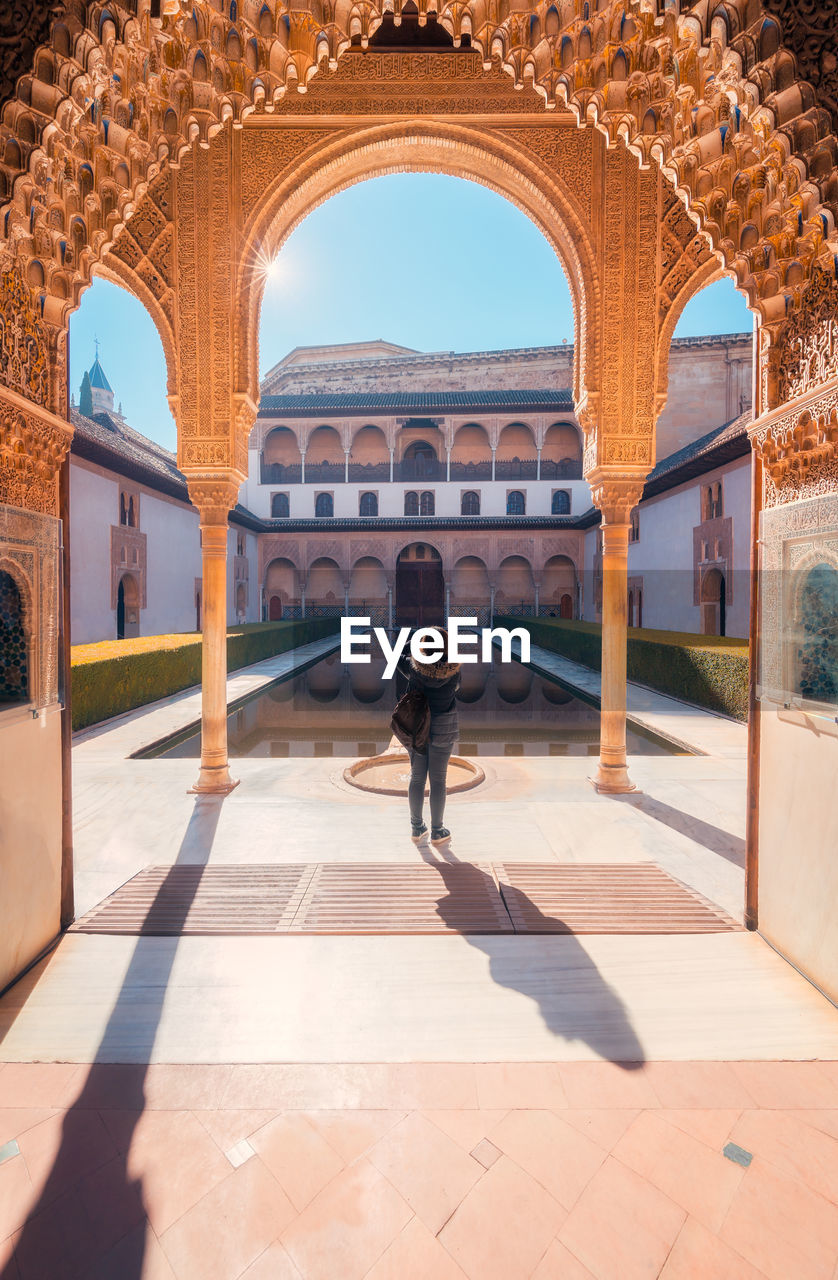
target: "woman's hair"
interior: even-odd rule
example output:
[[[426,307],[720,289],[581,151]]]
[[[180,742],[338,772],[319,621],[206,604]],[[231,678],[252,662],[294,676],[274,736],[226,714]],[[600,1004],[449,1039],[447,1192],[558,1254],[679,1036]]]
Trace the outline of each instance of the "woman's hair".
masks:
[[[449,643],[448,629],[434,624],[434,628],[440,636],[443,644],[443,653],[437,660],[417,663],[414,659],[410,659],[414,666],[425,674],[431,676],[435,675],[439,678],[446,678],[460,670],[461,666],[459,662],[453,663],[448,661]]]

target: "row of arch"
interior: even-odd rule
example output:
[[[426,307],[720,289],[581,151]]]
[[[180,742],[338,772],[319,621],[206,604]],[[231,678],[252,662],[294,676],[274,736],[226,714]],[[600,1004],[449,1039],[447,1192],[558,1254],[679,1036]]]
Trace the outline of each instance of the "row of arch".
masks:
[[[490,568],[481,556],[465,555],[457,558],[443,574],[452,605],[468,604],[487,605],[533,605],[560,610],[563,596],[570,596],[575,616],[578,605],[579,573],[575,562],[566,555],[552,555],[538,569],[523,555],[504,556],[496,567]],[[384,604],[396,584],[380,559],[374,556],[361,556],[346,573],[332,556],[317,557],[304,569],[285,556],[276,556],[266,566],[263,583],[264,598],[269,602],[276,596],[283,604],[302,604],[303,594],[310,604],[340,605],[366,602]],[[407,561],[440,562],[436,550],[426,544],[412,544],[401,551],[396,571],[398,577],[399,565]]]
[[[578,428],[570,422],[552,423],[543,434],[543,443],[538,447],[532,426],[517,420],[502,426],[494,446],[485,425],[475,422],[462,425],[454,432],[449,449],[442,431],[435,424],[407,425],[397,433],[392,451],[383,428],[370,423],[354,429],[347,445],[341,431],[329,424],[318,425],[307,432],[284,425],[273,427],[265,437],[260,458],[262,483],[277,483],[324,479],[427,479],[500,478],[513,469],[522,479],[529,470],[532,478],[582,478],[582,442]]]

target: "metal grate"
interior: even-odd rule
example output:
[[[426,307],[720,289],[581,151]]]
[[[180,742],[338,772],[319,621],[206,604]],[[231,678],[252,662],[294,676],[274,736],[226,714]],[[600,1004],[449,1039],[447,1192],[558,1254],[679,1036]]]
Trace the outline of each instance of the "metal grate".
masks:
[[[75,923],[71,928],[77,932],[158,936],[252,934],[285,932],[297,910],[305,887],[314,869],[310,864],[289,865],[217,866],[187,865],[149,867],[140,872]]]
[[[447,932],[482,934],[513,933],[513,927],[490,869],[468,864],[438,864],[431,866],[364,864],[319,864],[316,869],[290,931],[299,933],[404,934],[429,934]]]
[[[666,934],[730,931],[741,927],[715,905],[652,864],[438,863],[432,864],[323,864],[147,867],[73,925],[75,932],[167,936],[191,935],[302,934],[589,934],[593,933]]]
[[[517,933],[600,934],[682,934],[737,930],[741,927],[717,906],[652,864],[555,864],[511,863],[495,865],[501,892]]]

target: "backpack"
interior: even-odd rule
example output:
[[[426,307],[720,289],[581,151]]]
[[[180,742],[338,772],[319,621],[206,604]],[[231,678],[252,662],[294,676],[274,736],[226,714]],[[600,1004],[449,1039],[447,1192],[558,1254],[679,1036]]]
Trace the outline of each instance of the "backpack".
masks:
[[[390,726],[393,733],[404,746],[424,754],[427,750],[431,720],[430,711],[427,698],[421,690],[411,689],[404,694],[395,707]]]

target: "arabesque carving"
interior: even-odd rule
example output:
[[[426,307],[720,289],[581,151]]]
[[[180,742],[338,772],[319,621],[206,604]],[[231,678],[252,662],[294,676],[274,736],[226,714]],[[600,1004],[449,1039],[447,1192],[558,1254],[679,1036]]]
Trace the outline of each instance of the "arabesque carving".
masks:
[[[30,290],[22,276],[21,263],[12,261],[0,274],[0,382],[37,405],[47,406],[50,400],[50,366],[49,345],[44,325],[37,319],[32,303]]]
[[[838,375],[838,282],[835,277],[818,268],[805,294],[805,304],[792,312],[781,333],[778,344],[777,361],[778,393],[780,402],[791,400],[812,391]]]
[[[365,47],[383,20],[385,5],[376,1],[360,9],[343,0],[322,11],[306,0],[292,12],[275,1],[221,12],[208,0],[164,5],[162,22],[152,20],[146,7],[78,3],[56,22],[4,110],[0,134],[0,200],[8,211],[0,232],[42,280],[46,322],[62,323],[100,256],[137,213],[146,188],[190,146],[210,144],[218,129],[276,116],[479,116],[486,121],[550,107],[626,146],[644,163],[660,167],[704,235],[765,318],[778,318],[820,261],[826,264],[838,246],[835,229],[836,141],[830,116],[806,78],[806,69],[828,97],[836,72],[828,38],[835,0],[824,7],[783,5],[782,13],[803,63],[803,74],[784,45],[781,25],[752,0],[728,0],[723,11],[696,5],[690,11],[605,0],[590,17],[584,0],[543,11],[533,3],[508,11],[470,0],[441,7],[439,18],[455,48],[404,53]],[[152,293],[166,274],[148,253],[142,270]],[[35,18],[22,24],[30,34],[43,29]]]
[[[806,409],[783,414],[769,425],[758,428],[752,435],[752,446],[762,459],[764,470],[764,486],[763,505],[767,508],[818,496],[838,490],[838,390],[810,402]]]
[[[0,389],[0,502],[16,507],[51,515],[57,514],[57,481],[58,471],[69,449],[73,428],[46,410],[40,410],[20,396]]]

